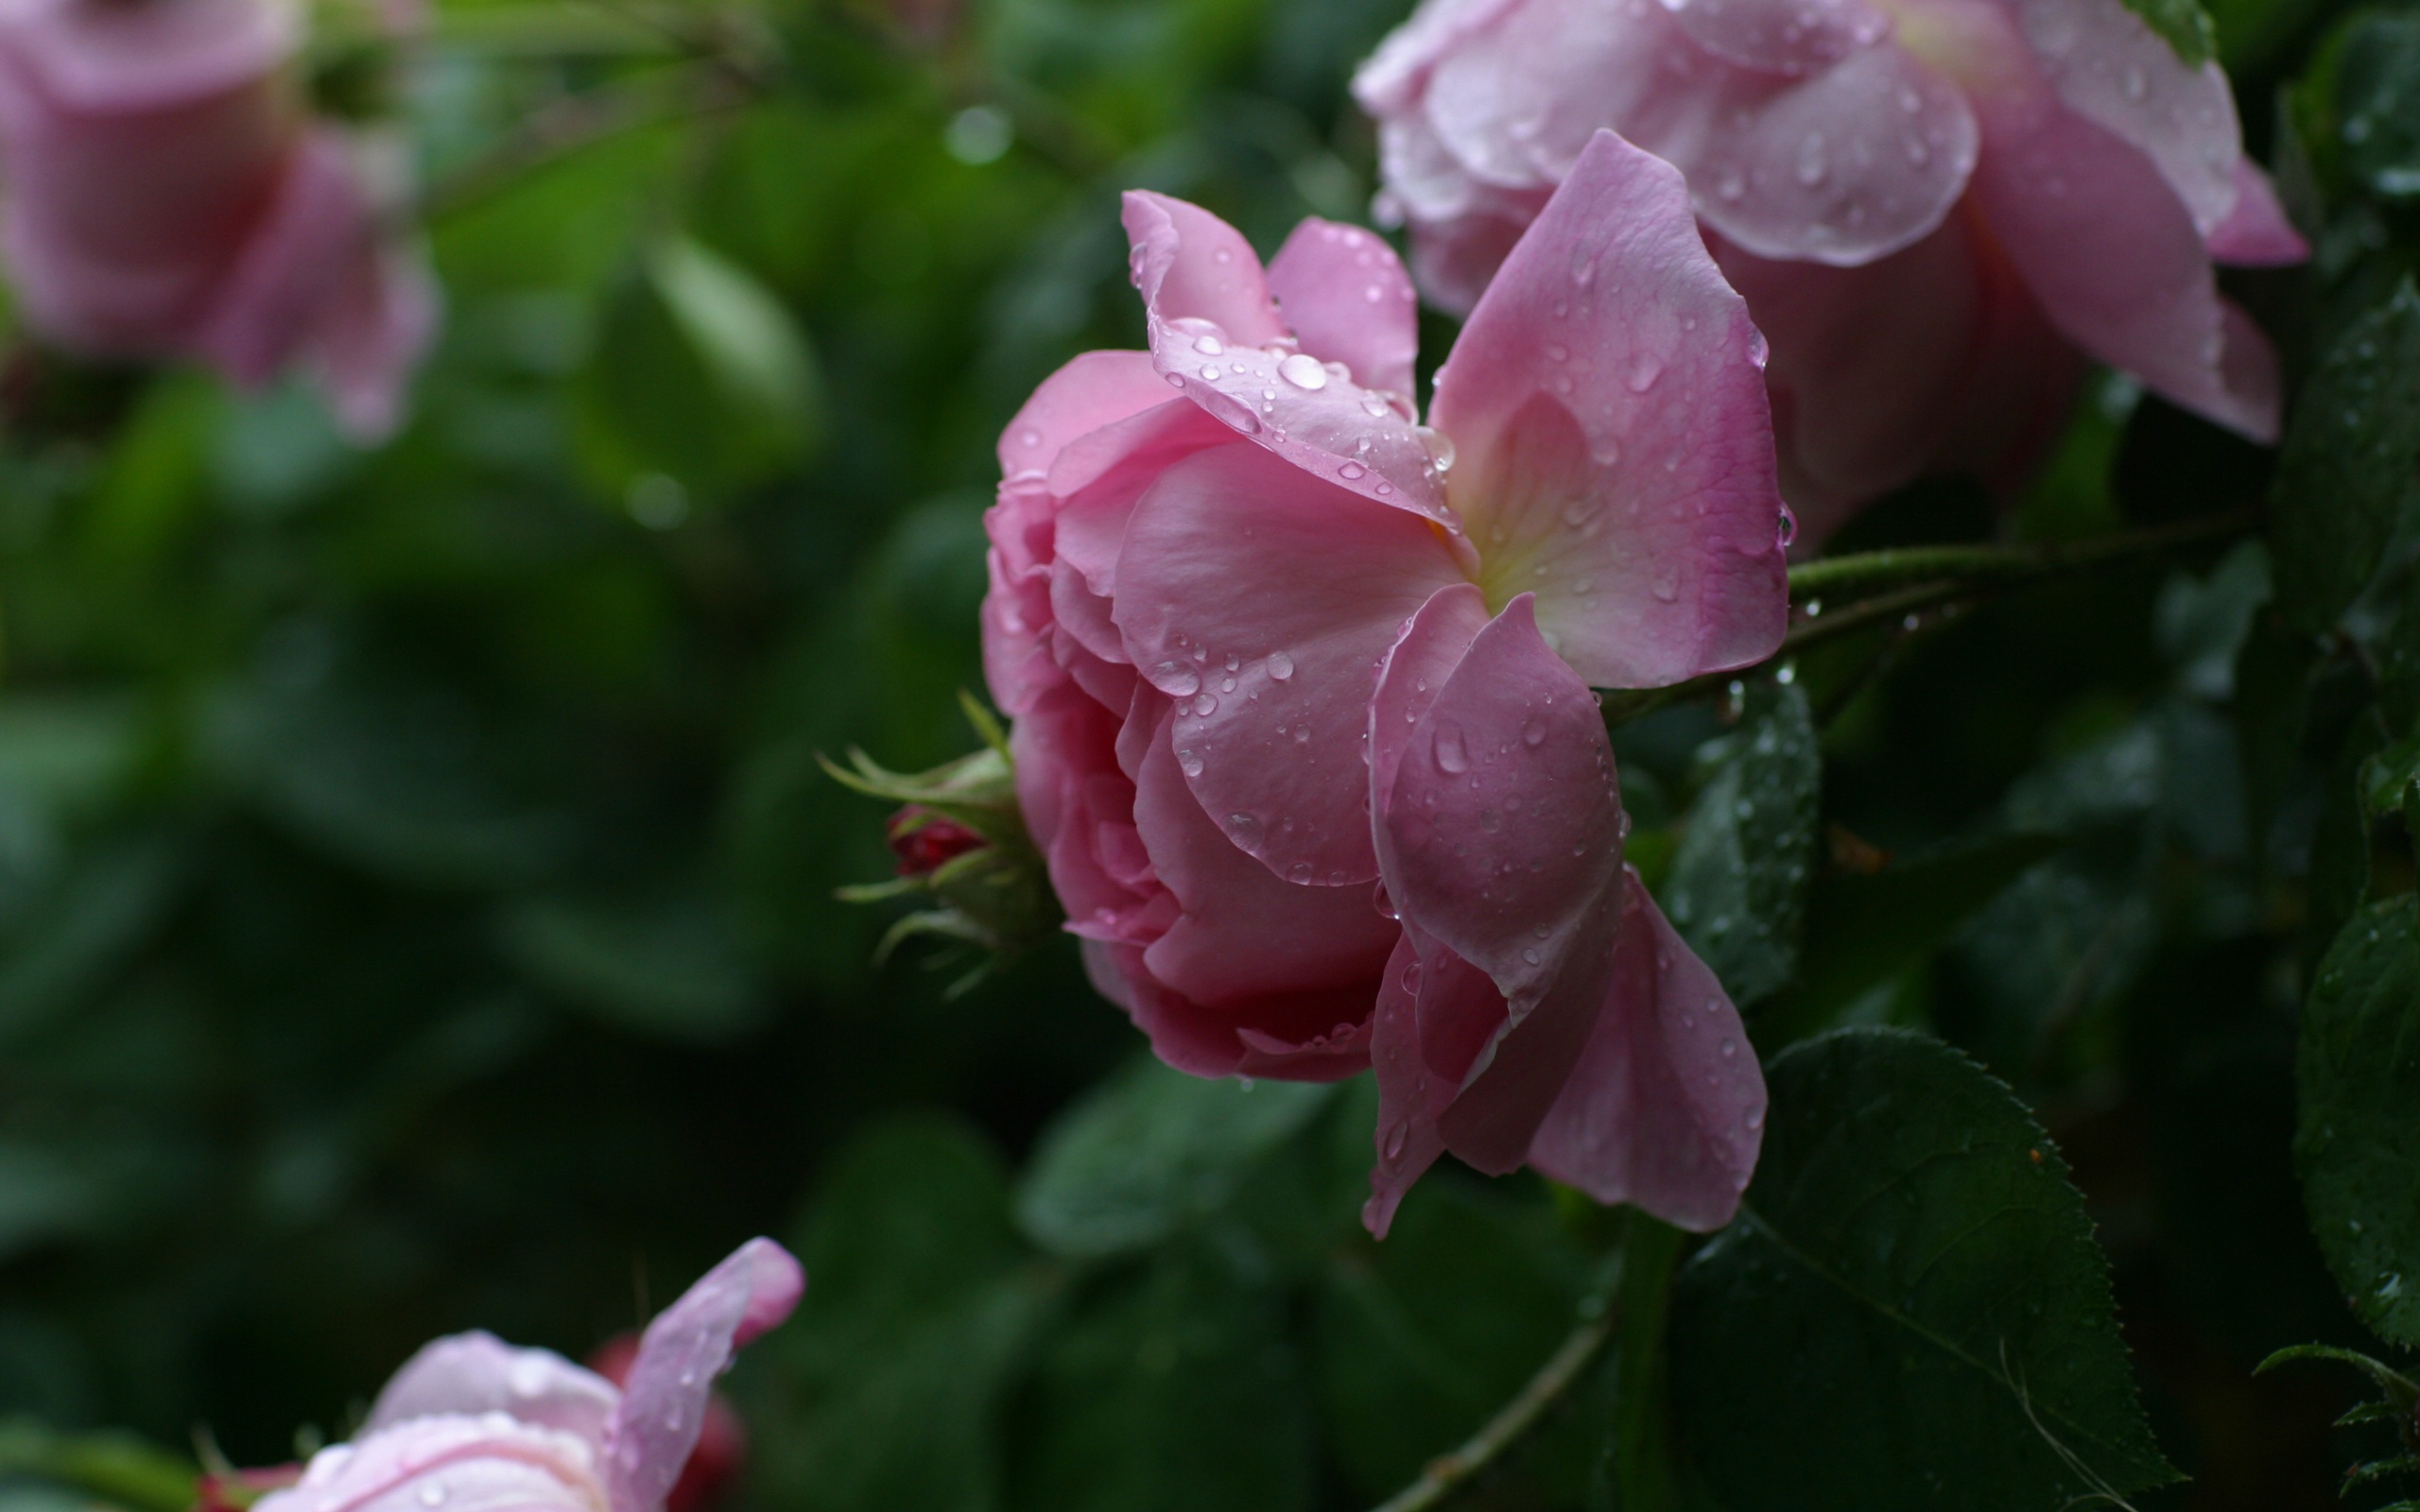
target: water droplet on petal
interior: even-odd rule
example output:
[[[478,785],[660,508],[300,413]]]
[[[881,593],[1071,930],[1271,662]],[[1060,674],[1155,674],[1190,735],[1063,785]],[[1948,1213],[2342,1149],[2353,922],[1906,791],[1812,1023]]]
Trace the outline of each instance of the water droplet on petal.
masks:
[[[1195,667],[1182,661],[1168,660],[1153,665],[1146,675],[1154,687],[1173,697],[1183,698],[1192,696],[1201,687],[1200,674]]]
[[[1218,356],[1222,354],[1225,349],[1222,342],[1216,336],[1205,335],[1199,337],[1194,343],[1195,351],[1203,356]]]
[[[1294,675],[1295,665],[1293,659],[1286,652],[1280,650],[1271,653],[1268,659],[1267,665],[1270,677],[1276,681],[1283,682],[1288,680]]]
[[[1469,756],[1462,730],[1458,724],[1447,722],[1440,725],[1435,734],[1433,750],[1436,764],[1443,773],[1457,775],[1469,770]]]
[[[1525,722],[1522,730],[1523,743],[1533,749],[1543,744],[1548,731],[1544,718],[1533,716]]]
[[[1315,358],[1304,353],[1297,352],[1284,358],[1278,365],[1279,375],[1288,383],[1305,390],[1315,391],[1324,388],[1328,382],[1328,375],[1323,366]]]
[[[1348,461],[1338,468],[1339,476],[1348,481],[1357,481],[1367,475],[1368,470],[1359,463]]]

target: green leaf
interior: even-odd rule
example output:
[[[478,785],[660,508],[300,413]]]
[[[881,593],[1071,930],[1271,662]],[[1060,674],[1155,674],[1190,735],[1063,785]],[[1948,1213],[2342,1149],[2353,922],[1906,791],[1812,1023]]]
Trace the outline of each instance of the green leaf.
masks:
[[[801,1429],[765,1446],[762,1474],[777,1503],[825,1512],[891,1512],[908,1506],[938,1512],[984,1512],[998,1505],[1002,1468],[997,1418],[1010,1373],[1047,1303],[1009,1220],[1009,1176],[985,1137],[952,1118],[910,1113],[894,1116],[860,1133],[833,1159],[800,1250],[814,1281],[797,1317],[770,1340],[775,1374],[795,1397],[783,1418]]]
[[[2420,900],[2409,895],[2378,902],[2352,915],[2322,962],[2304,1010],[2298,1065],[2301,1114],[2296,1154],[2311,1224],[2332,1273],[2363,1322],[2384,1338],[2406,1347],[2420,1346],[2420,1206],[2413,1202],[2415,1173],[2420,1173]]]
[[[2048,1137],[2008,1089],[1947,1045],[1894,1030],[1847,1030],[1799,1045],[1771,1066],[1772,1120],[1760,1166],[1738,1218],[1690,1261],[1676,1292],[1672,1345],[1675,1418],[1699,1468],[1732,1512],[1890,1512],[1954,1506],[1973,1512],[2042,1512],[2086,1498],[2128,1495],[2176,1478],[2150,1435],[2116,1323],[2106,1268],[2080,1196]]]
[[[1720,768],[1694,802],[1663,897],[1674,924],[1743,1006],[1769,996],[1788,984],[1797,970],[1806,885],[1814,856],[1822,765],[1806,695],[1799,686],[1756,684],[1741,726],[1722,746]]]
[[[746,270],[687,236],[673,236],[657,245],[648,259],[648,273],[675,320],[729,396],[755,408],[770,421],[797,426],[800,450],[806,450],[820,420],[815,360],[804,334],[779,301]]]
[[[1062,1116],[1045,1135],[1018,1200],[1018,1218],[1025,1232],[1046,1250],[1071,1257],[1106,1256],[1146,1247],[1223,1206],[1252,1165],[1306,1125],[1335,1092],[1330,1086],[1269,1081],[1251,1086],[1191,1077],[1149,1058],[1112,1077]]]
[[[2197,0],[2126,0],[2126,5],[2173,49],[2185,63],[2197,66],[2211,60],[2216,54],[2216,32],[2209,14]]]
[[[2407,12],[2373,11],[2350,23],[2338,54],[2334,77],[2337,112],[2345,166],[2366,189],[2385,199],[2420,199],[2420,18]]]
[[[1384,1244],[1362,1240],[1340,1248],[1322,1284],[1314,1335],[1320,1391],[1335,1453],[1361,1501],[1377,1503],[1417,1476],[1426,1462],[1464,1441],[1530,1379],[1579,1320],[1575,1308],[1587,1280],[1589,1263],[1557,1231],[1552,1211],[1542,1205],[1525,1211],[1499,1194],[1446,1176],[1423,1182],[1410,1193]]]
[[[98,1497],[114,1505],[146,1512],[182,1512],[194,1503],[199,1467],[180,1456],[168,1453],[130,1434],[108,1432],[78,1434],[60,1433],[28,1420],[0,1421],[0,1478],[27,1473]]]
[[[2327,632],[2373,579],[2420,480],[2420,295],[2407,279],[2385,303],[2356,319],[2337,339],[2308,382],[2287,430],[2274,490],[2273,529],[2277,603],[2290,624],[2312,634]]]
[[[498,915],[497,936],[507,954],[532,980],[596,1016],[630,1029],[668,1039],[706,1043],[730,1040],[760,1024],[769,1001],[727,917],[710,897],[679,895],[642,901],[542,896],[520,899]]]
[[[1759,1043],[1772,1044],[1819,1031],[1866,993],[1920,963],[1947,941],[1957,929],[2036,865],[2057,852],[2063,842],[2055,836],[2022,834],[1983,841],[1865,874],[1826,875],[1812,885],[1807,901],[1805,950],[1797,984],[1757,1017]]]
[[[1288,1340],[1281,1294],[1256,1283],[1235,1258],[1202,1244],[1175,1246],[1139,1274],[1123,1278],[1056,1332],[1044,1358],[1018,1440],[1024,1463],[1013,1505],[1036,1512],[1304,1512],[1314,1504],[1317,1481],[1310,1408],[1300,1358]]]

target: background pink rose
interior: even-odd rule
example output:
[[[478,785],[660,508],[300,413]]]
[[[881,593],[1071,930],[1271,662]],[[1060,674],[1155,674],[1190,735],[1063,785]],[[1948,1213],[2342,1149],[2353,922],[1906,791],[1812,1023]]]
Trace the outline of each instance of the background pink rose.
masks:
[[[14,0],[0,9],[0,239],[11,285],[28,325],[45,339],[94,355],[200,360],[238,385],[257,386],[296,366],[318,376],[345,429],[365,440],[389,434],[400,419],[403,389],[434,328],[435,290],[418,258],[385,223],[401,202],[404,178],[393,145],[307,114],[295,67],[303,24],[291,0]]]
[[[356,1439],[318,1452],[297,1485],[261,1500],[259,1512],[497,1512],[506,1507],[570,1512],[663,1512],[709,1420],[712,1384],[738,1349],[788,1316],[804,1292],[804,1276],[793,1256],[761,1237],[742,1246],[648,1325],[620,1385],[546,1350],[512,1348],[484,1332],[455,1335],[427,1344],[387,1383]]]
[[[2062,421],[2084,356],[2111,364],[2178,404],[2259,441],[2275,438],[2280,401],[2273,352],[2246,316],[2217,294],[2211,263],[2291,263],[2306,253],[2260,173],[2244,159],[2232,96],[2215,63],[2192,68],[2116,0],[1431,0],[1362,67],[1355,92],[1380,124],[1388,201],[1412,227],[1425,286],[1446,308],[1466,309],[1597,129],[1609,127],[1683,168],[1716,257],[1768,336],[1784,492],[1817,540],[1859,505],[1930,469],[1968,470],[1998,482],[2019,477]]]
[[[1733,1008],[1623,865],[1619,792],[1592,686],[1654,686],[1762,659],[1778,644],[1787,606],[1760,341],[1699,240],[1676,173],[1600,133],[1470,318],[1423,426],[1412,401],[1413,296],[1393,252],[1366,231],[1305,221],[1266,271],[1234,229],[1184,202],[1134,193],[1125,210],[1152,350],[1086,354],[1046,382],[1005,434],[984,639],[994,695],[1012,716],[1020,798],[1098,986],[1131,1013],[1168,1062],[1195,1074],[1329,1078],[1375,1065],[1384,1103],[1370,1224],[1382,1232],[1402,1192],[1443,1150],[1492,1172],[1530,1162],[1590,1191],[1702,1228],[1726,1220],[1754,1160],[1762,1085]]]

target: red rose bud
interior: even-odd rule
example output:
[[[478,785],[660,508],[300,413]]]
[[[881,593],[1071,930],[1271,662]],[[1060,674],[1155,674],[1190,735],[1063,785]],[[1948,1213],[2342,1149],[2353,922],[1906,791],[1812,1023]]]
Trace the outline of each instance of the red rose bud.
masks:
[[[899,874],[906,877],[927,876],[957,857],[986,847],[990,842],[974,831],[923,805],[911,804],[895,813],[887,823],[887,840],[898,860]]]
[[[667,1497],[665,1512],[705,1512],[725,1499],[745,1466],[748,1437],[740,1418],[720,1391],[708,1398],[701,1432],[695,1449]],[[594,1351],[586,1363],[588,1367],[619,1386],[625,1384],[639,1349],[640,1336],[635,1331],[614,1336]]]
[[[300,1462],[260,1469],[207,1471],[197,1477],[195,1512],[245,1512],[267,1494],[292,1486],[301,1480],[304,1468]]]

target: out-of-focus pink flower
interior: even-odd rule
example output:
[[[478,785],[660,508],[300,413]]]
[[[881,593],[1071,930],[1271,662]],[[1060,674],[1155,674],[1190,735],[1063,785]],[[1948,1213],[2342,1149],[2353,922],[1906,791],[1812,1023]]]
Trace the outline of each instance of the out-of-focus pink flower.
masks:
[[[1491,1173],[1523,1164],[1697,1228],[1731,1214],[1759,1145],[1763,1085],[1734,1008],[1629,871],[1611,747],[1590,686],[1654,687],[1769,656],[1785,627],[1786,583],[1761,341],[1700,241],[1676,171],[1602,132],[1510,256],[1440,375],[1428,427],[1414,412],[1415,303],[1408,275],[1381,240],[1355,228],[1306,220],[1266,270],[1235,230],[1191,204],[1138,192],[1124,209],[1152,350],[1086,353],[1046,382],[1004,433],[984,640],[994,696],[1011,715],[1019,798],[1098,988],[1127,1009],[1168,1063],[1195,1074],[1336,1079],[1374,1064],[1384,1103],[1369,1224],[1382,1233],[1403,1192],[1444,1149]]]
[[[1509,246],[1603,127],[1682,167],[1717,258],[1768,337],[1784,491],[1816,538],[1862,503],[1932,468],[2020,477],[2063,418],[2084,355],[2111,364],[2178,404],[2257,440],[2274,439],[2280,417],[2275,356],[2262,334],[2215,289],[2212,263],[2282,264],[2307,255],[2261,173],[2245,160],[2229,86],[2214,63],[2190,68],[2118,0],[1427,0],[1360,70],[1355,93],[1380,124],[1388,203],[1411,224],[1424,285],[1446,308],[1469,309]]]
[[[516,1349],[482,1332],[452,1336],[426,1345],[387,1383],[357,1438],[315,1454],[299,1483],[260,1501],[260,1512],[663,1512],[708,1421],[712,1384],[740,1348],[787,1316],[802,1295],[805,1278],[794,1258],[771,1241],[758,1238],[739,1247],[648,1327],[621,1386],[546,1350]]]
[[[356,438],[377,439],[397,424],[405,386],[435,326],[436,291],[419,258],[386,223],[405,197],[400,145],[307,114],[295,64],[303,25],[294,0],[0,0],[0,250],[26,322],[46,339],[93,355],[198,360],[249,387],[297,366],[318,375],[340,421]]]

